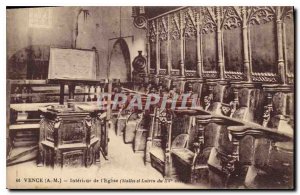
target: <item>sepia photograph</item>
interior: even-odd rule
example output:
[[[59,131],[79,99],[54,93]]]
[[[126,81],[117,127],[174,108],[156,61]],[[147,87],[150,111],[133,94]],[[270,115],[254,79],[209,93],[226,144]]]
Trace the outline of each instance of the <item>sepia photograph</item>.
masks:
[[[6,7],[6,155],[6,189],[145,189],[252,190],[294,190],[296,173],[295,132],[295,31],[296,12],[293,6],[202,6],[199,1],[197,6],[58,6]]]

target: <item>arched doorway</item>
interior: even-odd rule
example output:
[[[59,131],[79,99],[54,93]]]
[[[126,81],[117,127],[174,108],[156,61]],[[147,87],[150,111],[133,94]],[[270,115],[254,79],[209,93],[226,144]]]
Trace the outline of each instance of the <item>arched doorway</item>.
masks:
[[[120,38],[115,42],[111,51],[110,54],[109,73],[109,78],[112,79],[120,79],[121,82],[131,81],[131,71],[130,54],[128,46],[124,39]]]

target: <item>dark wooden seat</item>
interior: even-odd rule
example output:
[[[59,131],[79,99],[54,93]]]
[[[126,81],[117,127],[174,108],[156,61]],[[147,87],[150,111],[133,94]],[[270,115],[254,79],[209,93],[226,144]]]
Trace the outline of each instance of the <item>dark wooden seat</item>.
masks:
[[[182,148],[180,149],[172,149],[172,155],[173,155],[180,161],[187,166],[191,166],[193,165],[193,161],[195,156],[195,153],[190,150],[186,148]]]

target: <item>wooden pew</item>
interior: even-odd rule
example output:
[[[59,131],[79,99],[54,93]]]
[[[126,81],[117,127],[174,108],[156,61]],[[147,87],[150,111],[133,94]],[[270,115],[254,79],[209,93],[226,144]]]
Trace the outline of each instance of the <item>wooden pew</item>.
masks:
[[[263,187],[276,188],[293,188],[293,173],[294,167],[293,163],[294,153],[294,146],[293,141],[276,143],[272,142],[266,137],[261,137],[263,138],[256,139],[254,145],[254,155],[252,163],[247,172],[245,182],[245,186],[248,188],[259,188]],[[294,133],[293,116],[293,106],[288,106],[292,104],[294,94],[292,86],[285,85],[263,84],[263,90],[265,94],[265,104],[262,125],[266,127],[276,128],[278,132],[287,134],[293,137]]]
[[[172,177],[174,171],[172,169],[172,163],[171,154],[173,149],[181,149],[186,146],[186,142],[188,141],[188,135],[185,133],[176,134],[172,135],[172,133],[176,126],[173,126],[173,121],[174,113],[171,108],[171,103],[172,105],[173,100],[168,100],[167,104],[165,109],[162,109],[157,105],[154,112],[151,116],[152,119],[151,124],[151,128],[149,132],[149,135],[147,139],[147,144],[145,158],[146,162],[151,162],[151,165],[162,173],[164,177]],[[179,100],[176,102],[177,106],[180,106],[182,102]],[[187,107],[191,106],[191,102],[188,102]]]
[[[293,188],[294,185],[293,180],[293,173],[294,169],[293,162],[293,137],[288,134],[281,133],[273,129],[272,131],[265,129],[257,129],[254,127],[236,126],[234,127],[228,127],[229,132],[232,137],[232,142],[234,146],[232,154],[232,160],[227,166],[231,168],[227,170],[230,170],[228,178],[226,182],[226,186],[229,186],[231,177],[237,177],[241,174],[239,164],[239,152],[240,140],[244,138],[246,135],[253,136],[257,140],[264,139],[268,140],[271,144],[269,146],[268,150],[264,150],[264,159],[268,162],[263,165],[254,161],[248,168],[244,177],[242,183],[245,187],[250,188],[258,189],[263,188],[281,189],[286,188],[286,189]],[[257,157],[258,148],[254,148],[256,149],[253,155],[253,158]],[[256,142],[257,144],[260,142]],[[263,159],[259,159],[260,161]]]
[[[222,187],[226,188],[231,187],[242,185],[243,187],[245,180],[245,175],[247,171],[243,170],[244,166],[243,162],[241,162],[241,153],[240,149],[241,145],[241,140],[246,136],[251,136],[255,138],[255,139],[263,137],[278,143],[280,142],[282,143],[293,140],[293,136],[283,133],[281,133],[274,129],[267,128],[252,122],[248,122],[213,113],[208,111],[205,111],[200,108],[191,108],[194,110],[205,112],[207,120],[206,124],[212,122],[221,125],[227,124],[227,128],[231,147],[231,150],[226,154],[213,148],[209,157],[208,161],[209,169],[214,171],[218,171],[223,173],[225,179],[219,182],[217,186],[211,186],[212,188],[217,187]],[[216,153],[219,157],[219,163],[213,162],[217,160],[216,158],[212,158]],[[215,179],[213,175],[209,174],[209,179]],[[282,144],[276,144],[282,148]],[[205,133],[206,129],[203,128]],[[214,165],[218,164],[218,166]],[[205,138],[204,141],[205,144]],[[237,182],[240,181],[240,183]]]

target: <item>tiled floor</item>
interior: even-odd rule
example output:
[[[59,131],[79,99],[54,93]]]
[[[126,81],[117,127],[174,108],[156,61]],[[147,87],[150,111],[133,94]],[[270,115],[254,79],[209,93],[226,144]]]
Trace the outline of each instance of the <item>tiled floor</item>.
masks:
[[[23,188],[144,188],[148,189],[153,188],[205,188],[205,186],[194,186],[172,181],[165,180],[160,173],[149,165],[145,165],[143,159],[143,153],[134,153],[132,149],[132,144],[124,144],[123,140],[121,136],[117,137],[113,131],[110,131],[109,154],[109,160],[104,160],[101,156],[101,166],[94,165],[88,168],[71,168],[59,170],[43,167],[37,167],[34,161],[24,163],[12,166],[7,168],[8,175],[8,180],[12,182],[7,186]],[[42,178],[44,182],[25,182],[25,178]],[[54,178],[61,179],[61,183],[54,181]],[[17,178],[21,179],[21,182],[16,182]],[[49,177],[50,183],[45,183]],[[71,182],[77,179],[77,182]],[[88,184],[87,180],[91,180]]]

